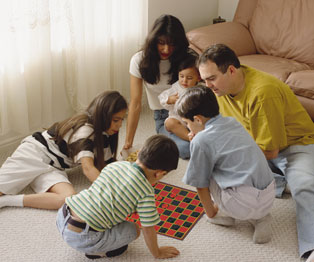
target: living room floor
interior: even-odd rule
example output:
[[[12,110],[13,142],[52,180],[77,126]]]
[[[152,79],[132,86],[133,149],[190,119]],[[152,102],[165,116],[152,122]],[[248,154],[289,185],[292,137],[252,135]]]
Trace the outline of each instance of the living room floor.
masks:
[[[290,195],[286,194],[282,199],[276,199],[271,214],[273,218],[272,225],[272,240],[266,244],[259,245],[252,242],[253,227],[245,221],[237,221],[236,225],[230,228],[209,224],[204,215],[183,241],[159,235],[158,240],[160,245],[173,245],[182,253],[169,261],[216,261],[230,262],[239,261],[244,262],[281,261],[290,262],[303,261],[298,255],[297,235],[295,221],[295,205]],[[7,207],[0,209],[0,255],[1,261],[10,262],[63,261],[91,261],[82,254],[71,248],[64,243],[55,225],[56,211],[40,210],[25,208],[11,208]],[[151,255],[146,246],[142,235],[139,239],[130,244],[127,252],[116,258],[104,258],[96,261],[157,261]],[[143,110],[137,131],[134,144],[141,144],[151,135],[155,133],[153,116],[151,110]],[[188,162],[187,160],[180,160],[178,169],[169,174],[161,181],[194,190],[190,187],[183,184],[181,180]],[[82,175],[79,167],[69,171],[69,177],[78,192],[89,186],[89,182]],[[0,153],[0,165],[11,154],[13,149]],[[119,149],[123,145],[125,134],[125,124],[121,127]],[[23,193],[32,193],[31,189],[27,188]]]

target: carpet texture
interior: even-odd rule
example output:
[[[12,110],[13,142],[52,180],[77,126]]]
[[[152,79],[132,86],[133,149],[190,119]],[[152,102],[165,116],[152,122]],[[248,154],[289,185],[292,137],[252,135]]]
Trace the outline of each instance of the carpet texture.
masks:
[[[228,228],[210,224],[206,220],[205,214],[198,222],[186,238],[182,241],[159,235],[158,236],[159,245],[172,245],[179,249],[181,254],[177,257],[168,261],[214,261],[233,262],[237,261],[246,262],[263,262],[267,261],[290,262],[305,261],[298,258],[298,249],[295,219],[295,205],[290,195],[284,195],[283,199],[276,199],[271,214],[273,218],[272,225],[272,241],[266,244],[260,245],[252,243],[253,227],[247,222],[238,220],[234,227]],[[27,208],[17,208],[5,207],[0,210],[0,262],[28,262],[47,261],[66,262],[91,261],[82,254],[71,248],[64,243],[55,225],[56,211],[39,210]],[[140,262],[157,261],[151,255],[145,244],[143,235],[137,240],[131,243],[127,251],[119,257],[98,259],[95,261],[136,261]],[[134,143],[143,143],[146,138],[155,133],[153,117],[151,111],[143,111]],[[194,190],[194,188],[184,185],[181,181],[188,161],[180,160],[178,169],[168,174],[162,181],[182,187]],[[80,168],[76,168],[69,171],[69,178],[77,191],[87,188],[90,184],[83,175]],[[0,151],[0,165],[11,154],[14,148]],[[123,146],[125,134],[125,124],[121,127],[119,149]],[[32,193],[31,189],[26,188],[23,193]]]

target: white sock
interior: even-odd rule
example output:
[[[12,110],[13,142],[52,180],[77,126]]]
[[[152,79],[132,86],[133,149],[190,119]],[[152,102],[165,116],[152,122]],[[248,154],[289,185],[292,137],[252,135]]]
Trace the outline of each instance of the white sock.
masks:
[[[271,219],[272,219],[270,214],[269,214],[264,217],[260,219],[254,220],[249,220],[249,221],[254,227],[255,228],[253,236],[253,242],[256,244],[261,244],[269,242],[271,239]]]
[[[235,219],[226,215],[220,210],[218,210],[218,213],[212,218],[207,217],[207,221],[213,224],[225,226],[233,226],[235,223]]]
[[[23,201],[24,195],[22,194],[18,195],[4,195],[0,196],[0,208],[7,206],[23,207]]]

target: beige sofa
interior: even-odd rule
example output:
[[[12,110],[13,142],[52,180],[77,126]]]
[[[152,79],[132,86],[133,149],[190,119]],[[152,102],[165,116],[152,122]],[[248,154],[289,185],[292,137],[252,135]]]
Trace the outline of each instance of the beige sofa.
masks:
[[[310,115],[314,121],[314,0],[239,0],[235,15],[232,22],[220,23],[194,29],[187,34],[191,47],[199,53],[203,52],[208,46],[217,43],[224,43],[233,49],[239,57],[241,63],[256,68],[274,75],[289,85]]]

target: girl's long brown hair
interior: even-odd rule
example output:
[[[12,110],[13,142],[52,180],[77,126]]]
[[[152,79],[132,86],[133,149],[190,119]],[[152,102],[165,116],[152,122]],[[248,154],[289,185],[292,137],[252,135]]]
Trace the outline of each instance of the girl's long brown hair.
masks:
[[[80,149],[83,144],[87,143],[91,136],[94,135],[94,146],[93,150],[96,151],[95,158],[95,165],[100,171],[105,166],[104,157],[104,145],[103,132],[108,130],[111,124],[113,115],[123,110],[127,109],[127,103],[123,96],[118,91],[105,91],[94,98],[84,113],[78,114],[63,121],[55,124],[48,129],[54,128],[55,132],[55,136],[53,138],[57,144],[61,143],[65,135],[72,129],[73,131],[69,138],[70,141],[75,132],[81,127],[87,123],[91,124],[93,126],[94,132],[88,137],[84,139],[79,143],[75,143],[75,146],[68,146],[67,150],[69,157],[73,158]],[[115,159],[116,157],[118,142],[118,133],[110,137],[112,140],[112,148]]]

